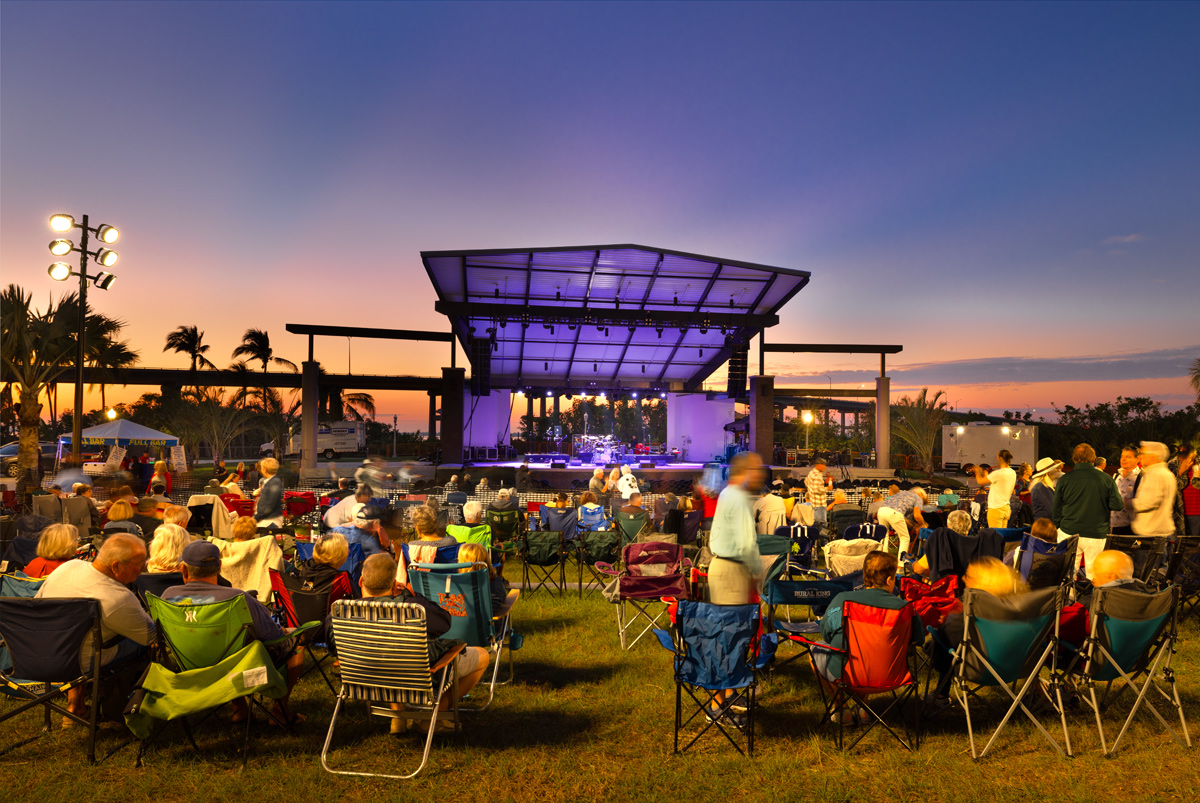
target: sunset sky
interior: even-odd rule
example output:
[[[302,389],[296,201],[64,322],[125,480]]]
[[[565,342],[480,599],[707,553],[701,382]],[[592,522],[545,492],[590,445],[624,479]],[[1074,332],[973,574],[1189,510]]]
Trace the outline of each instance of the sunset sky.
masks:
[[[1200,4],[435,3],[5,2],[0,19],[0,272],[44,303],[66,289],[48,278],[49,214],[60,211],[121,227],[116,285],[91,294],[96,310],[121,318],[144,367],[186,367],[186,357],[162,352],[166,334],[179,325],[198,325],[222,367],[248,327],[268,329],[277,354],[300,362],[306,339],[284,332],[286,322],[445,330],[419,251],[632,243],[811,271],[812,283],[785,307],[767,341],[899,343],[905,350],[888,361],[896,396],[931,385],[960,408],[1036,410],[1148,394],[1175,408],[1195,400],[1185,370],[1200,352]],[[318,340],[316,357],[331,371],[435,376],[448,357],[445,345]],[[879,365],[872,356],[771,355],[767,368],[778,384],[856,387],[873,381]],[[402,428],[424,428],[426,396],[376,393],[381,418],[399,414]],[[131,400],[148,388],[112,389],[109,400]]]

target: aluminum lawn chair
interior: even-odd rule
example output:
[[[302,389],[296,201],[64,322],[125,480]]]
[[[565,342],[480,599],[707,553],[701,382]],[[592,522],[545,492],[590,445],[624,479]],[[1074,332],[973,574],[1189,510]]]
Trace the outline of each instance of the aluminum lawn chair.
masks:
[[[458,731],[458,706],[453,704],[448,711],[438,711],[441,698],[456,682],[458,657],[466,645],[457,645],[434,663],[430,663],[424,607],[416,604],[366,599],[340,601],[334,605],[332,623],[341,663],[341,684],[321,754],[322,767],[333,774],[398,779],[414,778],[427,764],[438,721],[450,721]],[[328,761],[337,720],[345,703],[355,700],[366,701],[370,715],[429,723],[421,762],[411,773],[401,775],[334,769]]]

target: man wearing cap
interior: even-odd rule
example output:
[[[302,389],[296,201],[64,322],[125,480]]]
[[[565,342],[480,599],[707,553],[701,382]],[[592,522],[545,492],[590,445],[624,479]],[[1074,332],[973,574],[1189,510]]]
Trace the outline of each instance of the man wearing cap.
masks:
[[[806,491],[805,500],[812,507],[814,514],[814,521],[819,525],[823,525],[827,518],[827,487],[829,483],[826,473],[826,461],[819,457],[814,460],[812,468],[805,478],[805,485]]]
[[[1073,535],[1080,535],[1079,548],[1083,555],[1086,576],[1091,579],[1093,573],[1092,566],[1095,557],[1102,551],[1109,532],[1110,513],[1125,508],[1114,479],[1094,466],[1095,451],[1089,444],[1081,443],[1071,452],[1075,468],[1058,480],[1055,487],[1052,518],[1058,530],[1060,542]]]
[[[365,557],[391,551],[391,542],[382,524],[382,510],[372,505],[367,504],[358,508],[351,523],[347,525],[334,528],[333,532],[343,534],[348,544],[360,544]]]
[[[1134,534],[1147,537],[1171,536],[1175,534],[1175,525],[1173,513],[1177,488],[1176,479],[1166,465],[1168,450],[1164,443],[1158,442],[1141,441],[1139,455],[1142,465],[1142,475],[1135,494],[1129,506],[1133,511],[1132,528]]]
[[[263,642],[279,638],[289,632],[280,628],[264,605],[241,589],[218,585],[221,563],[221,553],[217,546],[208,541],[198,540],[187,545],[182,552],[180,569],[185,583],[167,588],[160,597],[165,601],[177,605],[202,605],[227,601],[239,595],[245,597],[251,618],[254,638]],[[303,721],[304,717],[290,713],[288,703],[291,691],[299,676],[304,654],[298,650],[287,661],[288,695],[278,701],[271,715],[276,724]],[[235,722],[244,721],[249,711],[243,699],[233,701]],[[273,658],[277,660],[291,651],[292,645],[290,641],[269,648]]]
[[[1112,512],[1110,516],[1110,532],[1114,535],[1130,535],[1134,534],[1132,527],[1133,511],[1131,506],[1141,473],[1138,463],[1138,450],[1131,446],[1122,449],[1120,457],[1119,469],[1113,477],[1125,506],[1124,510]]]
[[[349,495],[341,499],[338,503],[327,510],[323,518],[324,525],[331,529],[346,526],[352,524],[356,507],[369,503],[372,497],[373,490],[368,484],[360,484],[353,495]]]

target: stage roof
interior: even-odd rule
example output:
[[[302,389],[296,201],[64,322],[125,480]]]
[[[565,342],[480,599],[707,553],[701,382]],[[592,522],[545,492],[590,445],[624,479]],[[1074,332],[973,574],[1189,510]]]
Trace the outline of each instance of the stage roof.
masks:
[[[627,244],[541,248],[422,252],[422,260],[438,295],[437,310],[446,315],[477,371],[476,360],[490,353],[492,387],[572,390],[627,388],[679,391],[694,390],[729,358],[734,342],[745,342],[778,321],[777,311],[810,281],[808,272],[636,245]],[[473,351],[471,339],[488,342]]]

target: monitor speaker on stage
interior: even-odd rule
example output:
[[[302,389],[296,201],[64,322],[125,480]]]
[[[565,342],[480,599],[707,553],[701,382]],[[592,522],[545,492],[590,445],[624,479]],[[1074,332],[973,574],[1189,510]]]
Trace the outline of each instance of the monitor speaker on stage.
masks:
[[[727,395],[732,398],[742,397],[746,393],[749,344],[745,342],[735,342],[732,346],[732,350],[728,365],[727,388]]]
[[[472,373],[470,381],[470,389],[473,396],[486,396],[490,394],[491,385],[490,381],[491,341],[487,338],[471,338],[469,342],[469,357],[472,368]]]
[[[564,469],[567,467],[565,462],[551,462],[551,468],[556,469]]]
[[[614,462],[609,462],[605,464],[605,469],[614,469],[619,467],[619,464]]]
[[[640,468],[645,469],[652,469],[656,467],[656,464],[653,462],[644,462],[644,461],[640,463]]]

